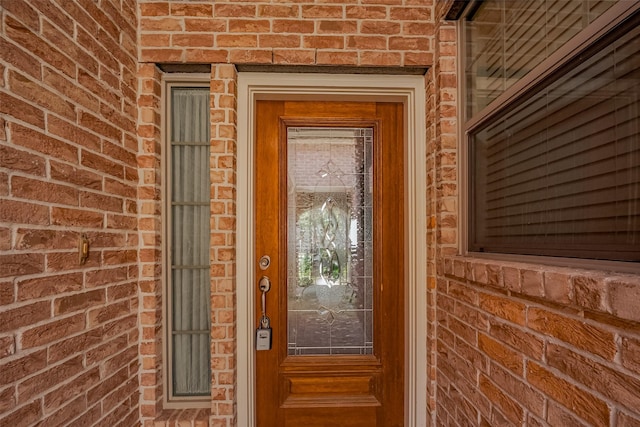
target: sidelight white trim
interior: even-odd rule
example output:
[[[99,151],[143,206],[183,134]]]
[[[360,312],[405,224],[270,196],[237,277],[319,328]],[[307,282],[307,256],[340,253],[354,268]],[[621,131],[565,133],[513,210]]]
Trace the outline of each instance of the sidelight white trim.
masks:
[[[163,387],[162,404],[164,409],[176,409],[207,408],[211,406],[211,396],[174,396],[171,384],[173,377],[172,367],[173,355],[170,319],[173,317],[170,283],[172,235],[170,227],[172,226],[170,187],[172,160],[170,145],[171,125],[171,88],[190,87],[210,88],[211,75],[203,73],[182,73],[168,74],[164,73],[162,77],[161,109],[162,113],[161,136],[162,145],[161,156],[162,174],[163,178],[162,187],[162,206],[161,213],[162,235],[162,283],[163,295],[162,302],[163,336],[162,355],[162,381]]]
[[[410,427],[425,427],[427,423],[427,355],[426,246],[426,140],[425,84],[423,76],[391,75],[286,74],[246,72],[238,74],[237,209],[237,388],[237,426],[255,426],[254,374],[255,370],[254,331],[254,270],[257,260],[253,250],[253,234],[254,230],[253,145],[256,130],[254,111],[255,101],[260,99],[283,100],[391,101],[405,104],[405,153],[407,200],[407,241],[406,350],[406,397],[405,426]]]

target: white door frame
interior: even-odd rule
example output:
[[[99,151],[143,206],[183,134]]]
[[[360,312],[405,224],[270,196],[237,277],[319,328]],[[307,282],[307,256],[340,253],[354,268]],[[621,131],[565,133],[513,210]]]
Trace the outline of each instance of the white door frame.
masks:
[[[407,233],[405,241],[407,246],[406,287],[406,355],[405,382],[406,386],[405,423],[406,427],[425,427],[427,418],[426,326],[427,322],[426,281],[426,127],[424,76],[390,75],[293,74],[240,72],[238,77],[237,206],[237,287],[237,426],[255,427],[255,398],[254,381],[255,363],[254,338],[256,325],[253,316],[255,304],[254,297],[256,255],[253,250],[254,223],[253,152],[255,129],[255,102],[260,99],[279,100],[355,100],[385,102],[402,102],[405,107],[405,156],[407,203],[406,215]]]

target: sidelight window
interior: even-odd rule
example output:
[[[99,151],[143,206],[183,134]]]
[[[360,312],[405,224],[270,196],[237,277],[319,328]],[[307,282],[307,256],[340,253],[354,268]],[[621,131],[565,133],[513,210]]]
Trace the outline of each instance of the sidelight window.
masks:
[[[169,84],[167,90],[167,106],[168,113],[167,134],[165,198],[167,202],[165,213],[166,230],[164,251],[166,259],[165,272],[167,303],[166,321],[167,335],[167,395],[169,401],[197,400],[210,395],[210,266],[209,262],[210,232],[210,152],[209,87],[204,87]]]

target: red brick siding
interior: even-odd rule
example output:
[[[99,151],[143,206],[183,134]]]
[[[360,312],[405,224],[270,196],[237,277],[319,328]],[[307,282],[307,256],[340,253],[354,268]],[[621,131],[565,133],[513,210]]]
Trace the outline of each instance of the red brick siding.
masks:
[[[3,1],[0,7],[0,198],[0,414],[0,425],[73,425],[134,426],[138,419],[138,274],[137,189],[138,184],[136,122],[137,12],[132,2],[104,0],[99,2],[46,1]],[[78,238],[85,233],[90,245],[89,259],[81,266],[78,261]]]
[[[188,418],[191,425],[235,426],[235,238],[236,74],[232,63],[380,66],[433,65],[427,76],[427,154],[428,330],[428,412],[433,425],[527,424],[532,425],[635,425],[640,423],[640,321],[637,308],[640,284],[637,276],[456,257],[459,236],[458,165],[456,62],[457,39],[453,24],[440,22],[449,2],[394,0],[364,2],[281,3],[145,1],[49,2],[4,1],[0,10],[0,285],[0,368],[4,374],[0,380],[0,424],[136,425],[141,415],[145,425],[171,425]],[[217,62],[212,71],[212,333],[212,410],[161,412],[162,379],[161,195],[160,74],[152,62]],[[77,265],[77,237],[84,232],[89,237],[92,252],[86,265]]]
[[[435,37],[433,44],[435,59],[433,66],[427,75],[427,156],[426,160],[427,180],[426,184],[427,200],[427,345],[427,409],[429,422],[435,426],[438,413],[438,372],[440,360],[437,336],[440,318],[437,309],[439,277],[436,266],[444,255],[456,253],[457,249],[458,202],[457,197],[457,160],[455,155],[456,141],[455,117],[457,101],[456,71],[455,67],[456,55],[455,43],[452,43],[451,34],[456,30],[452,22],[443,22],[440,18],[448,9],[449,2],[435,2],[436,25],[434,33]]]
[[[211,251],[211,310],[212,334],[211,351],[212,383],[212,426],[236,426],[236,408],[236,312],[236,276],[235,251],[236,229],[236,142],[237,74],[234,65],[219,65],[212,68],[211,80],[212,126],[211,166],[212,180],[212,218],[211,239],[214,244]]]
[[[206,62],[248,64],[386,66],[427,66],[433,63],[431,45],[433,36],[432,1],[388,0],[366,2],[342,1],[319,4],[315,2],[295,2],[273,4],[269,2],[190,2],[142,0],[140,4],[140,60],[144,62]]]
[[[235,170],[236,144],[236,71],[233,65],[213,65],[210,82],[211,94],[211,201],[211,306],[212,340],[211,345],[212,397],[211,410],[167,410],[162,406],[163,386],[162,359],[163,355],[164,325],[162,317],[162,225],[160,215],[162,207],[162,171],[161,167],[163,143],[161,137],[161,72],[154,64],[141,64],[139,68],[140,94],[138,101],[140,110],[140,122],[138,130],[142,150],[138,160],[142,181],[139,191],[140,206],[141,254],[140,258],[141,276],[140,287],[142,304],[140,317],[141,337],[141,420],[144,426],[169,426],[178,421],[196,426],[205,425],[226,426],[235,424],[236,355],[235,254],[236,174]]]
[[[457,99],[455,66],[457,45],[456,34],[452,25],[444,24],[436,27],[435,62],[431,71],[428,104],[428,236],[429,275],[428,342],[429,407],[432,425],[444,426],[479,425],[581,426],[586,425],[640,425],[640,368],[636,361],[640,354],[640,316],[637,307],[640,300],[640,276],[603,271],[565,268],[457,256],[459,235],[458,212],[459,181],[456,175],[462,141],[456,135],[456,111],[463,104]],[[436,7],[438,17],[443,9]]]
[[[432,64],[432,1],[388,0],[361,3],[349,1],[320,4],[313,2],[272,3],[268,2],[154,1],[141,0],[139,4],[140,18],[140,121],[139,134],[143,150],[141,168],[144,183],[140,193],[141,207],[142,252],[150,254],[160,250],[160,171],[159,166],[161,141],[156,117],[159,100],[155,91],[160,77],[152,63],[214,63],[211,82],[212,104],[211,174],[212,182],[212,268],[212,402],[210,424],[216,426],[235,426],[235,325],[235,182],[236,130],[235,68],[231,64],[398,66],[427,66]],[[161,411],[162,382],[161,361],[161,262],[151,256],[142,259],[142,287],[144,306],[142,316],[142,418],[144,425],[165,426],[178,421],[196,425],[195,411]]]
[[[161,127],[161,71],[153,64],[140,64],[138,71],[138,109],[139,113],[138,136],[140,143],[140,151],[138,157],[138,168],[141,180],[138,190],[140,243],[140,305],[139,309],[141,370],[140,375],[140,412],[142,417],[156,417],[162,410],[163,384],[163,372],[162,368],[164,337],[162,309],[163,287],[161,274],[162,270],[162,222],[160,216],[162,208],[161,191],[162,176],[161,163],[162,150]]]
[[[526,421],[554,425],[615,425],[615,420],[640,421],[640,373],[634,359],[638,357],[640,330],[637,312],[615,310],[615,300],[638,301],[638,296],[628,294],[629,289],[640,289],[640,278],[636,275],[628,275],[536,265],[492,261],[446,256],[440,264],[441,274],[438,281],[437,314],[439,320],[437,336],[438,358],[438,419],[443,425],[483,421],[495,426],[503,420],[518,424]],[[559,288],[569,301],[562,304],[540,289]],[[593,299],[583,299],[584,292],[597,296],[598,304],[594,308]]]

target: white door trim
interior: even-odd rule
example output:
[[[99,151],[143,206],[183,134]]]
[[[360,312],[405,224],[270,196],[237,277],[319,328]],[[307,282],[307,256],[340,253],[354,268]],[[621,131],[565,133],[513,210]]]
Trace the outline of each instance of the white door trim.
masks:
[[[283,100],[350,100],[403,102],[405,106],[405,153],[407,200],[407,241],[406,350],[406,395],[405,426],[410,427],[425,427],[427,418],[426,326],[427,322],[426,281],[426,164],[425,85],[423,76],[385,75],[300,74],[260,73],[246,72],[238,74],[237,215],[237,394],[237,426],[242,427],[255,426],[254,372],[255,367],[254,337],[256,325],[253,318],[256,255],[253,251],[254,220],[253,215],[253,164],[253,143],[256,130],[254,112],[255,101],[260,99]]]

